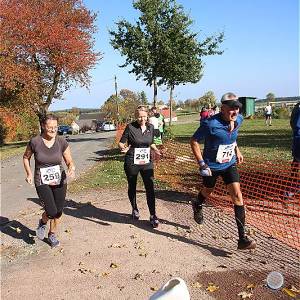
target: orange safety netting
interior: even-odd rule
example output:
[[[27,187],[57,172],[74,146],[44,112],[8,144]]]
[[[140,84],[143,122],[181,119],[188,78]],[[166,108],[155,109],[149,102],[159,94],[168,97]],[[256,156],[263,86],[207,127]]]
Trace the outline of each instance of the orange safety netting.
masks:
[[[252,226],[292,247],[296,249],[300,249],[300,164],[292,164],[286,161],[268,161],[264,159],[245,157],[243,164],[238,165],[241,187],[242,192],[247,211],[246,222]],[[184,192],[196,195],[202,186],[202,179],[199,174],[198,167],[193,155],[189,144],[169,140],[164,143],[164,152],[161,158],[156,159],[155,170],[155,177],[159,182],[164,184],[167,188],[175,191]],[[232,203],[225,186],[221,178],[219,178],[213,194],[209,197],[208,202],[214,206],[222,210],[224,213],[233,214]],[[124,129],[120,127],[117,132],[116,141],[119,141]]]
[[[300,165],[292,165],[287,161],[279,162],[269,161],[245,158],[245,162],[239,165],[239,170],[241,186],[243,197],[247,210],[247,223],[294,248],[300,249]],[[172,141],[168,141],[164,144],[165,152],[161,159],[156,161],[155,177],[161,182],[165,183],[171,190],[182,191],[194,194],[198,193],[202,186],[202,179],[198,171],[198,167],[191,150],[190,145]],[[226,187],[219,177],[214,193],[209,197],[208,202],[216,207],[220,208],[226,213],[233,213],[232,202],[227,192]]]

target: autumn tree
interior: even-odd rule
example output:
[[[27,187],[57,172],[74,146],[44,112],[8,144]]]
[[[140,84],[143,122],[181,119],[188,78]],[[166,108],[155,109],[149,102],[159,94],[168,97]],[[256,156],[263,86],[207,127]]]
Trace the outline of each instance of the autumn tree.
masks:
[[[53,100],[61,98],[64,91],[68,90],[74,84],[88,87],[90,79],[88,71],[95,66],[96,61],[101,58],[100,53],[96,53],[93,49],[94,42],[93,35],[96,29],[95,24],[96,15],[92,13],[84,6],[80,0],[0,0],[0,7],[0,83],[1,87],[0,96],[1,104],[10,105],[28,106],[32,107],[41,120],[44,116]]]

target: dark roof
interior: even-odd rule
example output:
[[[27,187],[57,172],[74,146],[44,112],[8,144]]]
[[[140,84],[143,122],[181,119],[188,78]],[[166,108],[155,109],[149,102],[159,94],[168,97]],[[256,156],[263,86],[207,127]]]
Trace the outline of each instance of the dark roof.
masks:
[[[99,113],[83,113],[79,115],[79,120],[92,120],[103,121],[105,117],[105,113],[101,112]]]
[[[283,102],[281,101],[288,102],[296,102],[300,101],[300,96],[296,96],[292,97],[275,97],[274,101],[277,102]],[[259,99],[254,102],[266,102],[270,100],[267,99]]]

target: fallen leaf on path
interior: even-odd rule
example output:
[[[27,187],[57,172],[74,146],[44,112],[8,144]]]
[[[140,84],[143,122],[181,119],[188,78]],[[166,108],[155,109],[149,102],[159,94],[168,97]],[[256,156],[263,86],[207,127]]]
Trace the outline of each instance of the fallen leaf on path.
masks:
[[[292,285],[292,286],[289,287],[289,289],[293,292],[294,292],[298,294],[300,293],[300,289],[299,289]]]
[[[293,298],[296,298],[297,294],[293,291],[287,288],[283,288],[282,291],[288,295]]]
[[[249,283],[246,287],[246,288],[251,290],[255,288],[257,286],[255,284],[251,283],[250,285]]]
[[[111,273],[107,272],[104,272],[100,274],[102,275],[100,276],[105,277],[107,276]]]
[[[228,267],[225,265],[218,265],[217,268],[223,268],[224,269]]]
[[[212,293],[213,292],[217,291],[219,288],[219,286],[217,286],[213,283],[209,283],[207,288],[205,289],[208,291]]]
[[[237,294],[240,298],[241,296],[241,299],[251,298],[250,297],[254,294],[250,293],[243,291],[244,292],[239,292],[241,293]]]
[[[142,278],[142,274],[140,273],[136,273],[134,277],[135,280],[142,279],[140,280],[144,280]]]
[[[151,287],[149,288],[153,291],[158,291],[158,288],[156,287]]]
[[[67,233],[71,233],[71,230],[70,229],[66,229],[65,232]]]
[[[126,246],[124,245],[122,245],[118,243],[115,243],[107,247],[110,248],[121,248]]]
[[[110,266],[110,268],[118,268],[118,265],[115,263],[111,263]]]
[[[198,282],[195,282],[190,285],[194,288],[201,288],[202,286],[203,285]]]

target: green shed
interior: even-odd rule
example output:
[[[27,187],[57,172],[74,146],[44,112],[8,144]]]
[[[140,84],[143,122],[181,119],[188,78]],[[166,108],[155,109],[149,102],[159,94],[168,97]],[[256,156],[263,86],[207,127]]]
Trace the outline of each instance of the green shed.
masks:
[[[239,97],[238,100],[242,103],[243,107],[242,106],[241,113],[246,117],[253,116],[255,113],[255,101],[256,97]]]

